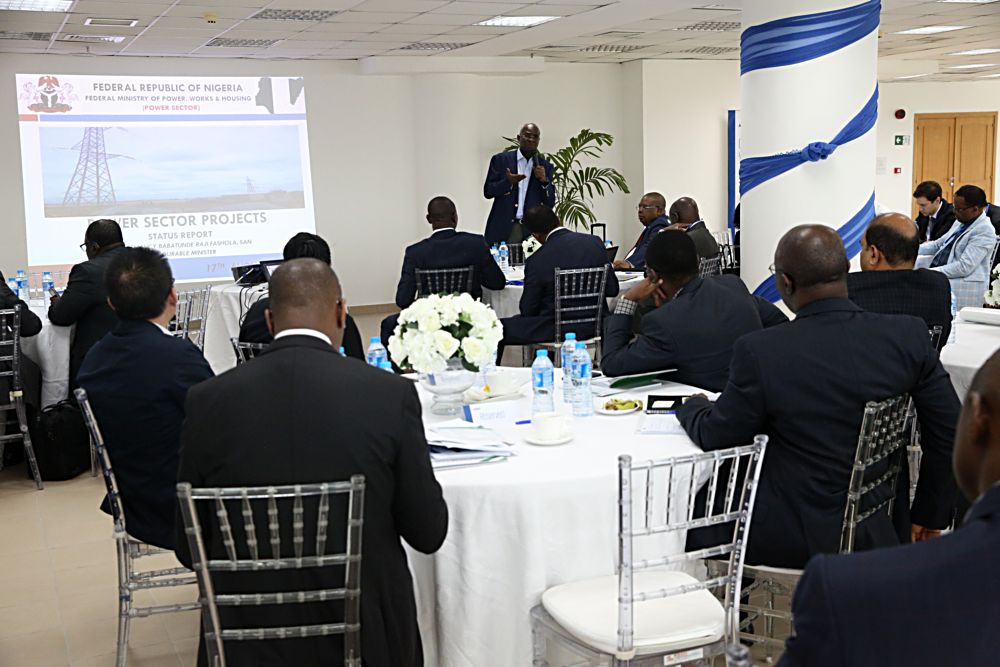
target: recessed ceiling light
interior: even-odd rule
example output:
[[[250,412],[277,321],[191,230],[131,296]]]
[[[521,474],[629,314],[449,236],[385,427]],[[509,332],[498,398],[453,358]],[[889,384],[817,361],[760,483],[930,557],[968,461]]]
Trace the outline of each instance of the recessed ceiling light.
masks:
[[[908,35],[925,35],[934,34],[958,30],[967,28],[970,26],[954,26],[941,25],[937,26],[928,26],[901,31],[895,33],[893,34]]]
[[[68,12],[73,3],[73,0],[0,0],[0,10],[26,11]]]
[[[913,79],[922,77],[930,75],[928,73],[920,73],[922,74],[917,74],[901,76],[894,77],[894,79],[899,80]]]
[[[94,35],[74,34],[66,34],[57,38],[57,41],[92,43],[120,43],[125,40],[125,36]]]
[[[978,63],[976,64],[965,64],[961,65],[949,66],[948,69],[975,69],[995,67],[997,65],[994,63]]]
[[[980,49],[975,49],[947,54],[953,56],[974,56],[1000,53],[1000,48],[984,48]]]
[[[83,24],[87,26],[104,27],[133,27],[137,25],[138,19],[97,18],[96,18],[86,18]]]
[[[500,15],[477,23],[474,25],[483,26],[510,27],[530,27],[542,24],[560,18],[559,16],[508,16]]]

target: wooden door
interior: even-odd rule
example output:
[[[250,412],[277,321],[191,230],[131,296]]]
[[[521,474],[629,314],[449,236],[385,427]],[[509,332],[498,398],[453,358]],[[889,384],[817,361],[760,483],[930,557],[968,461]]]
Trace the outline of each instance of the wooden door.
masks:
[[[986,192],[989,200],[994,197],[994,169],[995,165],[997,112],[981,113],[916,114],[914,130],[914,166],[912,187],[925,180],[935,180],[942,186],[942,196],[949,201],[953,201],[954,190],[963,185],[970,184],[979,186]],[[917,211],[915,201],[912,205],[912,215],[916,217]]]

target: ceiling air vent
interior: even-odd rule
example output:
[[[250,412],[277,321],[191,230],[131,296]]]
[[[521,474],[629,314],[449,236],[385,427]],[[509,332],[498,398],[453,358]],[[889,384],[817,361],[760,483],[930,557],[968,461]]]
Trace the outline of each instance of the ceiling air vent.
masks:
[[[677,52],[682,53],[704,55],[720,55],[738,50],[738,47],[725,47],[704,46]]]
[[[471,45],[471,43],[434,42],[433,42],[416,42],[401,47],[397,50],[408,51],[448,51],[466,47]]]
[[[127,37],[123,36],[95,35],[85,34],[68,34],[57,37],[57,41],[64,42],[95,43],[122,43]]]
[[[702,21],[700,22],[674,29],[678,31],[692,31],[715,32],[738,31],[741,27],[741,22],[735,21]]]
[[[275,39],[256,39],[248,38],[244,39],[236,38],[214,38],[204,46],[211,47],[242,48],[268,48],[283,40]]]
[[[49,41],[52,37],[52,33],[36,32],[0,31],[0,39],[11,40]]]
[[[296,21],[303,21],[314,22],[323,21],[337,14],[337,11],[329,10],[303,9],[264,9],[249,17],[252,20],[273,20]]]
[[[601,45],[595,45],[579,49],[577,50],[582,53],[627,53],[646,47],[642,45],[606,44]]]

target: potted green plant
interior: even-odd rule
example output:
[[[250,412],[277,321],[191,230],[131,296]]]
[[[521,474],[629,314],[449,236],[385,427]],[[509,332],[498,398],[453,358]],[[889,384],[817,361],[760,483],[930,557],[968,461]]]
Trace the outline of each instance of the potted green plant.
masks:
[[[556,193],[555,212],[564,225],[576,229],[581,225],[588,227],[598,220],[593,210],[593,199],[619,191],[628,194],[629,190],[625,177],[616,169],[608,167],[584,166],[582,159],[587,158],[599,159],[607,147],[613,144],[614,139],[610,134],[583,129],[576,136],[571,138],[569,144],[553,153],[542,152],[543,156],[553,164],[553,183]],[[506,150],[515,150],[518,146],[513,138],[503,137],[508,143]]]

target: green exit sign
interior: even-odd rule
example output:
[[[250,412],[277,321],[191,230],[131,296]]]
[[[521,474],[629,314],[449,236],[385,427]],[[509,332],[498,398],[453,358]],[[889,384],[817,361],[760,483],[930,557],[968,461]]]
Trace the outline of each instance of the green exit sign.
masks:
[[[894,145],[898,146],[909,145],[909,135],[894,135]]]

